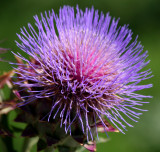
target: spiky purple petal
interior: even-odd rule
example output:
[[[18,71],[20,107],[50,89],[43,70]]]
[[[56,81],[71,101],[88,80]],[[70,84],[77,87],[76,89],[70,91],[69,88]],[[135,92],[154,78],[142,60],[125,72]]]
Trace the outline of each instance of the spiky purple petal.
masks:
[[[141,106],[145,103],[141,100],[144,98],[149,98],[150,96],[141,95],[135,92],[152,86],[151,84],[143,85],[139,83],[143,80],[150,78],[151,73],[150,70],[142,71],[143,68],[150,62],[146,60],[148,54],[143,51],[143,47],[136,39],[132,41],[132,32],[127,25],[118,28],[118,22],[115,18],[111,19],[108,12],[105,16],[102,12],[101,15],[93,8],[89,9],[87,7],[84,12],[77,6],[76,12],[73,7],[65,6],[59,10],[59,16],[53,11],[45,12],[45,15],[41,14],[41,19],[36,16],[34,17],[38,31],[33,28],[31,24],[28,23],[29,33],[26,28],[21,29],[21,35],[17,34],[21,42],[21,43],[16,42],[18,47],[32,57],[36,62],[27,59],[18,53],[16,55],[27,63],[16,68],[18,77],[21,81],[16,82],[17,85],[26,89],[31,94],[25,97],[21,96],[24,100],[24,105],[35,100],[35,98],[48,98],[52,99],[52,105],[51,109],[48,113],[48,121],[56,117],[60,117],[62,127],[64,124],[66,133],[71,131],[71,126],[74,121],[78,120],[81,125],[83,133],[92,139],[91,123],[97,122],[97,119],[101,121],[103,127],[109,129],[104,122],[104,116],[106,116],[108,120],[116,126],[119,131],[123,132],[124,128],[126,131],[126,125],[133,127],[123,117],[123,115],[128,117],[135,122],[141,113],[134,111],[141,110],[136,107]]]

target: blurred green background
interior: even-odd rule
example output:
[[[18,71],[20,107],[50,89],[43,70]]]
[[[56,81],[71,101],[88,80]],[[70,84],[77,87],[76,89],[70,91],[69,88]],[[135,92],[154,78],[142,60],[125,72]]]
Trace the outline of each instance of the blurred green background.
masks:
[[[94,6],[94,8],[104,13],[109,12],[111,16],[116,18],[120,17],[119,25],[128,24],[130,29],[132,29],[134,36],[139,35],[139,39],[144,47],[144,50],[149,50],[149,58],[151,61],[148,67],[152,68],[153,73],[154,77],[144,83],[153,83],[153,88],[145,90],[141,93],[152,95],[154,99],[147,99],[144,101],[149,101],[149,104],[144,105],[144,109],[148,109],[150,111],[144,113],[138,123],[132,123],[134,126],[134,128],[128,128],[128,132],[124,135],[120,133],[109,133],[109,140],[107,143],[99,144],[97,146],[97,151],[100,152],[160,152],[160,95],[159,91],[160,87],[160,24],[160,0],[0,0],[0,40],[4,40],[4,42],[0,44],[0,47],[10,48],[14,51],[20,51],[16,46],[14,41],[18,39],[15,33],[20,33],[20,28],[24,26],[27,27],[28,22],[34,25],[33,15],[53,9],[57,12],[61,6],[66,5],[76,6],[76,4],[79,4],[80,8],[84,9],[85,7],[89,7]],[[17,152],[22,152],[21,148],[23,143],[23,139],[19,137],[15,137],[13,140],[14,147]],[[0,63],[0,74],[5,71],[8,71],[12,67],[6,63]],[[2,56],[7,60],[15,61],[13,55],[9,52]],[[12,112],[9,119],[11,124],[15,113]],[[2,150],[2,142],[0,142],[0,152],[4,152]],[[10,146],[8,142],[7,146]],[[104,137],[107,138],[105,134]]]

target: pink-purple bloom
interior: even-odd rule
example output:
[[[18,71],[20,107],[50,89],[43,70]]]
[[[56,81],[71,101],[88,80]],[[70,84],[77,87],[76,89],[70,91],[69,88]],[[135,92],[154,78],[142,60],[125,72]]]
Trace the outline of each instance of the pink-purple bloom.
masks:
[[[59,15],[55,14],[53,10],[45,13],[45,15],[41,14],[41,19],[34,15],[37,29],[35,30],[31,24],[28,24],[29,31],[25,28],[21,29],[21,35],[17,34],[21,42],[16,44],[19,48],[30,56],[33,60],[27,59],[18,53],[15,55],[27,62],[16,68],[19,80],[16,84],[25,89],[31,94],[27,96],[22,96],[23,100],[22,105],[28,104],[38,98],[46,100],[50,99],[52,103],[52,106],[48,112],[48,121],[58,116],[61,121],[61,126],[65,125],[65,131],[71,133],[71,125],[76,121],[80,124],[83,133],[92,138],[92,126],[100,122],[104,128],[109,128],[104,121],[105,119],[110,123],[111,123],[120,131],[126,130],[126,125],[133,127],[125,120],[126,116],[136,122],[143,110],[140,108],[145,102],[141,99],[151,97],[136,93],[136,91],[152,87],[151,83],[142,85],[141,81],[151,77],[151,70],[141,70],[150,62],[146,60],[147,56],[147,51],[143,51],[143,47],[136,39],[132,41],[132,32],[127,25],[117,27],[119,19],[111,18],[108,12],[106,15],[94,10],[94,8],[88,9],[87,7],[84,12],[77,6],[76,12],[73,7],[65,6],[59,10]]]

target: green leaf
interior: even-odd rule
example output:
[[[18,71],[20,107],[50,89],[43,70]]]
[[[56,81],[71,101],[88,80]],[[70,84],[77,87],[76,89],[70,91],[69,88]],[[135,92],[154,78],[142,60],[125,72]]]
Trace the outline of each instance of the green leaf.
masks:
[[[46,148],[47,147],[47,143],[42,139],[41,138],[38,140],[37,147],[37,151],[40,151]]]
[[[39,137],[34,137],[32,138],[25,138],[25,140],[23,146],[23,150],[21,151],[26,152],[31,152],[32,147],[38,142]]]

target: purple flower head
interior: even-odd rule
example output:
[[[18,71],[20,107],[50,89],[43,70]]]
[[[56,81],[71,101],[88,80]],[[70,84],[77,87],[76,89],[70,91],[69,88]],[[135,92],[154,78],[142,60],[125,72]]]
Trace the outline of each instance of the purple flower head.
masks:
[[[16,82],[20,87],[25,88],[30,94],[27,96],[22,96],[23,100],[22,104],[27,104],[37,99],[44,99],[44,102],[49,99],[52,104],[49,112],[48,110],[48,122],[51,119],[59,118],[61,122],[61,126],[65,126],[65,131],[71,133],[71,126],[76,121],[80,124],[83,133],[93,139],[92,125],[97,131],[97,124],[100,123],[106,131],[108,127],[105,122],[105,120],[114,125],[119,131],[123,132],[127,125],[131,127],[132,125],[125,120],[126,116],[134,121],[143,113],[137,111],[145,111],[137,107],[143,105],[144,101],[141,100],[144,98],[149,98],[150,96],[141,95],[135,92],[152,86],[151,84],[143,85],[139,83],[143,80],[150,78],[151,70],[141,71],[150,61],[146,61],[147,56],[147,51],[143,53],[143,46],[136,39],[132,42],[132,32],[127,25],[120,27],[117,26],[119,20],[113,19],[109,15],[109,13],[99,15],[98,11],[95,11],[94,8],[89,9],[87,8],[83,11],[77,7],[76,12],[73,7],[65,6],[59,10],[59,15],[55,14],[53,10],[45,13],[45,15],[41,15],[41,20],[38,16],[34,16],[38,30],[34,29],[31,24],[28,24],[29,32],[25,28],[21,29],[21,35],[17,35],[22,43],[16,43],[20,49],[31,56],[32,60],[27,59],[18,53],[17,56],[26,62],[26,63],[16,68],[20,81]]]

